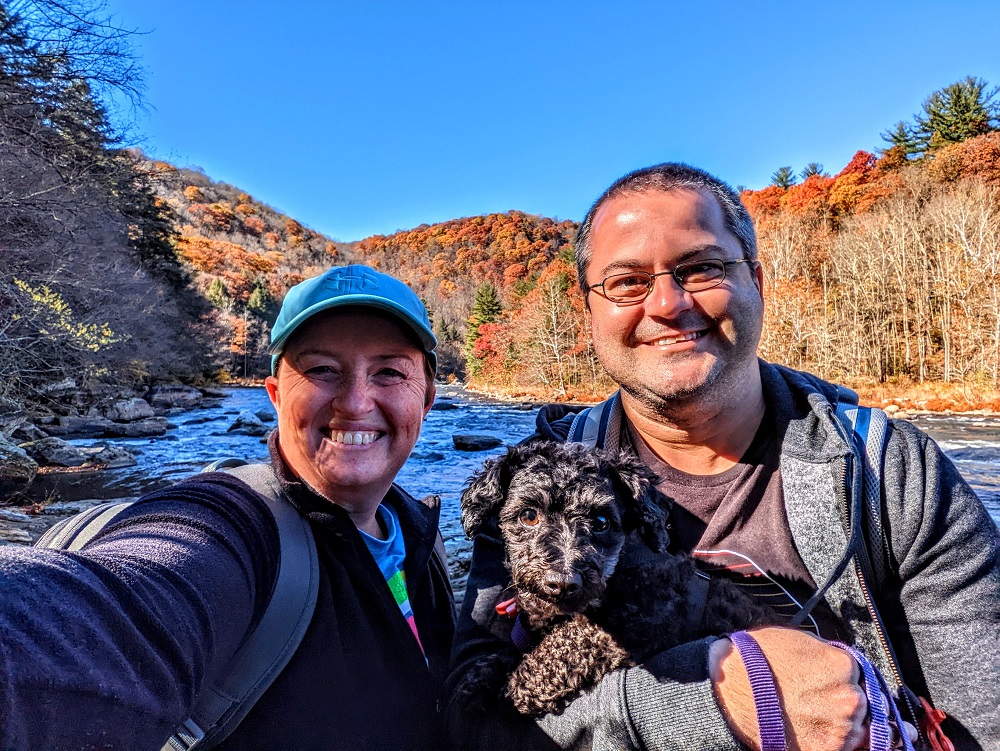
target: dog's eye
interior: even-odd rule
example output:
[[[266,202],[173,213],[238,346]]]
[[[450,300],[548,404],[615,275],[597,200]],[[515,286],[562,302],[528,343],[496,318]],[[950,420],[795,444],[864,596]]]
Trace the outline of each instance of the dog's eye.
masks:
[[[592,518],[592,529],[596,532],[606,532],[610,527],[610,519],[605,514],[595,514]]]
[[[536,510],[528,508],[520,513],[518,519],[523,526],[530,527],[537,525],[540,519]]]

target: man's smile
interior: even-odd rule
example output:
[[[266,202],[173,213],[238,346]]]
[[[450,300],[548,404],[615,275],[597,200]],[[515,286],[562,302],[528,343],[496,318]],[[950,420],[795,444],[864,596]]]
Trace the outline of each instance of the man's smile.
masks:
[[[709,329],[705,328],[700,330],[683,333],[662,335],[652,338],[644,338],[638,339],[637,344],[641,346],[664,347],[697,340],[703,337],[708,333]]]

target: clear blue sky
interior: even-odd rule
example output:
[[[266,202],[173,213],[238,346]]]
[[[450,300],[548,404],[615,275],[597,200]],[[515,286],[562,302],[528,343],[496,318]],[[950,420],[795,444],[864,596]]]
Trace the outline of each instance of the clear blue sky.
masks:
[[[829,172],[838,172],[857,150],[881,147],[880,132],[913,115],[929,92],[972,74],[1000,85],[1000,2],[745,2],[417,2],[210,0],[110,0],[108,7],[124,25],[147,32],[136,45],[147,74],[148,112],[138,114],[136,133],[147,152],[182,166],[199,165],[211,178],[231,183],[316,230],[345,241],[454,218],[512,209],[578,221],[592,200],[614,179],[631,169],[666,160],[688,161],[740,186],[763,188],[776,168],[821,162]]]

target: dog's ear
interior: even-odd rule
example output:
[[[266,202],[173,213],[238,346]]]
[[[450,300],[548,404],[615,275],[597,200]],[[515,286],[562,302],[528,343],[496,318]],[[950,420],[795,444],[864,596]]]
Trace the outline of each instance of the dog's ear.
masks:
[[[474,537],[488,520],[496,515],[504,502],[514,471],[523,464],[526,447],[515,446],[509,447],[506,454],[486,461],[481,469],[470,477],[461,497],[462,519],[463,528],[469,538]]]
[[[622,500],[624,507],[623,524],[627,531],[638,530],[640,538],[653,552],[664,552],[669,544],[669,514],[671,503],[655,486],[656,477],[636,458],[627,453],[616,456],[611,456],[609,460],[609,473],[616,492]]]

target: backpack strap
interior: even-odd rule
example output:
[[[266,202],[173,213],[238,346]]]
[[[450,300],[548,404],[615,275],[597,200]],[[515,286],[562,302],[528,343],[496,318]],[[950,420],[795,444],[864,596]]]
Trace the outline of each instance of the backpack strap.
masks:
[[[131,505],[131,501],[102,503],[62,521],[51,527],[34,543],[34,547],[74,551],[78,551],[109,524],[116,516]]]
[[[846,387],[838,386],[838,397],[835,407],[835,421],[841,425],[852,448],[852,455],[860,458],[861,497],[851,503],[851,530],[848,548],[850,555],[844,557],[822,586],[817,589],[788,624],[797,628],[825,595],[828,589],[846,570],[851,560],[855,560],[861,574],[872,573],[871,552],[878,554],[878,570],[883,577],[887,569],[887,557],[884,553],[889,544],[883,540],[881,481],[883,457],[887,432],[887,418],[882,410],[858,406],[858,394]],[[897,662],[891,646],[887,644],[891,661]],[[874,610],[871,616],[881,623],[880,615]],[[873,539],[872,530],[877,530],[878,537]]]
[[[581,443],[587,446],[602,448],[609,444],[617,447],[620,439],[621,421],[620,392],[616,391],[610,398],[592,407],[585,408],[576,414],[571,424],[566,441],[570,442]]]
[[[879,583],[888,581],[889,563],[889,544],[886,538],[882,521],[882,471],[889,430],[887,414],[881,409],[858,406],[855,394],[842,387],[842,391],[854,396],[853,403],[840,398],[836,406],[836,414],[839,421],[847,428],[862,462],[862,489],[864,505],[864,529],[866,537],[866,545],[875,579]]]
[[[319,567],[315,543],[308,523],[284,496],[279,482],[268,464],[235,465],[239,460],[228,463],[214,463],[211,467],[223,464],[231,468],[223,470],[244,482],[266,499],[278,529],[280,549],[280,566],[270,601],[257,627],[246,637],[238,650],[226,665],[198,695],[189,718],[178,727],[163,747],[162,751],[188,751],[192,749],[209,749],[222,742],[238,725],[292,657],[311,621],[318,593]]]

